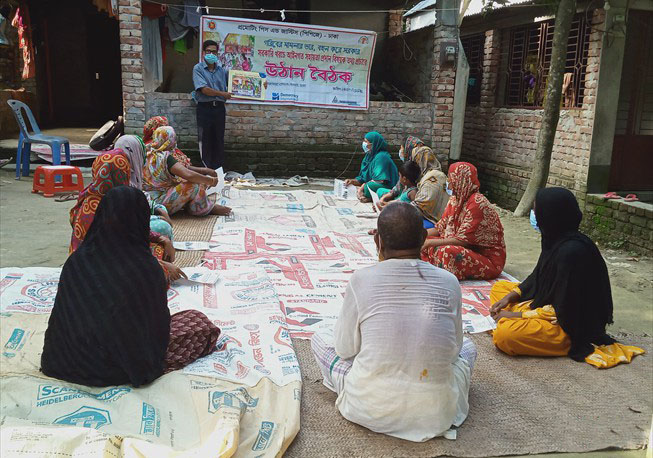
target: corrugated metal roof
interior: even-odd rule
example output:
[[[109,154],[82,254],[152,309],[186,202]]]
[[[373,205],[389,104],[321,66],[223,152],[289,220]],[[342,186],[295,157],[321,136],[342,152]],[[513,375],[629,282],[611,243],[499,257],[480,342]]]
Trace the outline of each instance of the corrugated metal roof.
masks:
[[[422,0],[404,14],[404,18],[415,14],[423,10],[434,7],[436,3],[436,0]],[[468,8],[465,13],[465,17],[477,15],[483,12],[484,5],[483,0],[472,0]],[[498,3],[494,5],[493,9],[496,10],[515,5],[532,3],[533,0],[507,0],[505,6]]]
[[[404,14],[404,17],[407,17],[421,11],[430,7],[432,7],[436,4],[436,0],[422,0]]]

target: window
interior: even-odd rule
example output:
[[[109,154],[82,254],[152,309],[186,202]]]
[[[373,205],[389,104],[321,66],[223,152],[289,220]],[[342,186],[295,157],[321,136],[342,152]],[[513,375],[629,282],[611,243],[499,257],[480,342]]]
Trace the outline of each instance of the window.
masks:
[[[546,84],[551,58],[554,24],[553,20],[512,28],[509,32],[509,47],[505,78],[505,104],[509,106],[534,107],[541,107],[544,101]],[[564,75],[562,104],[564,108],[578,107],[582,106],[589,41],[590,27],[586,22],[584,15],[579,15],[573,20],[568,38],[566,66]]]
[[[461,38],[462,45],[470,68],[469,73],[467,93],[467,105],[479,105],[481,96],[481,88],[483,72],[483,65],[485,38],[485,34],[482,33]]]

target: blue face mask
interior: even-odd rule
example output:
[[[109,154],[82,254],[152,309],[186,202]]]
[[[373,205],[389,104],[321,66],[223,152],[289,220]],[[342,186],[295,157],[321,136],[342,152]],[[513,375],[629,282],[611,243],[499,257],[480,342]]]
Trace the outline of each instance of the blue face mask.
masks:
[[[362,144],[362,148],[365,153],[368,153],[370,150],[370,148],[367,142],[364,141]]]
[[[451,196],[453,195],[453,191],[449,188],[449,184],[447,180],[446,185],[446,190],[447,194]]]
[[[531,209],[530,214],[530,223],[533,228],[538,232],[541,232],[539,227],[538,227],[535,213],[533,209]]]
[[[204,58],[207,64],[212,65],[212,64],[216,64],[218,61],[218,57],[214,54],[205,54]]]
[[[405,157],[404,152],[403,154],[401,148],[399,152],[399,157],[402,162],[405,162]]]

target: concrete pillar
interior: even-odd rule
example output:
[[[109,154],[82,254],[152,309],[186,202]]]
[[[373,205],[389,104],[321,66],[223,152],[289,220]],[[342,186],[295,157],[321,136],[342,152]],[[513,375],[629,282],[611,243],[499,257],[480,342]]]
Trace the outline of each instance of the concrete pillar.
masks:
[[[141,134],[145,118],[145,94],[143,82],[143,61],[141,25],[141,0],[119,0],[119,24],[122,78],[123,115],[125,122],[125,132]]]
[[[590,47],[589,58],[596,57],[600,59],[598,72],[590,71],[590,61],[588,65],[586,88],[591,90],[596,85],[595,109],[590,154],[587,187],[587,193],[602,193],[608,191],[612,153],[615,132],[625,45],[625,34],[621,33],[621,24],[614,24],[616,16],[625,17],[626,11],[623,4],[626,0],[611,0],[611,7],[608,11],[600,10],[595,11],[592,21],[592,27],[611,31],[604,33],[600,49],[596,50]],[[592,55],[597,52],[599,56]],[[603,33],[594,31],[591,33]]]
[[[454,96],[456,73],[456,62],[448,63],[443,62],[442,44],[448,43],[458,46],[458,28],[457,24],[459,0],[436,0],[436,22],[434,28],[434,42],[430,101],[433,106],[434,121],[432,135],[432,147],[438,158],[443,164],[447,163],[451,150],[454,104]]]

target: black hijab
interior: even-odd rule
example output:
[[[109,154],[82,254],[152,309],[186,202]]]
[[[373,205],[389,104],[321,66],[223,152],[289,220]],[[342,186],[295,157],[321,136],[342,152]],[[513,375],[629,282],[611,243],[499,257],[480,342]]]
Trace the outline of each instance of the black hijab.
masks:
[[[605,333],[606,325],[612,323],[613,305],[609,277],[605,262],[593,241],[578,231],[582,214],[574,196],[569,190],[562,188],[546,188],[538,191],[535,203],[535,215],[542,234],[542,250],[534,272],[519,286],[522,292],[521,301],[533,300],[531,307],[533,309],[549,304],[554,307],[559,324],[571,339],[571,347],[568,355],[574,360],[581,361],[595,350],[591,344],[609,344],[615,341]]]
[[[101,200],[93,222],[82,244],[68,259],[63,267],[54,306],[45,335],[44,349],[41,359],[41,371],[46,375],[75,383],[92,386],[103,386],[125,384],[136,386],[147,384],[163,374],[170,329],[170,315],[167,303],[167,286],[163,271],[149,249],[149,206],[142,191],[126,186],[112,188]]]

